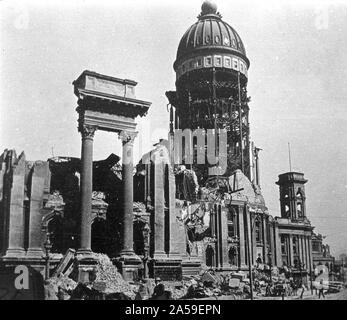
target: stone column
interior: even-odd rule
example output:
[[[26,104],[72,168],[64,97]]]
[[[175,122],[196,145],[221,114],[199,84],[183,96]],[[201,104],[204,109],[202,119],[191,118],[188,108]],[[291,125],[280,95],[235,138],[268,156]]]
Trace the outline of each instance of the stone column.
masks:
[[[252,252],[253,252],[252,247],[252,230],[251,226],[252,220],[251,222],[250,214],[251,214],[247,206],[246,205],[246,210],[245,212],[247,233],[246,236],[247,250],[245,250],[247,253],[247,257],[248,265],[250,264],[252,265],[253,263],[252,259],[253,261]]]
[[[0,206],[1,204],[0,211],[0,256],[3,255],[7,248],[6,242],[7,238],[6,219],[5,213],[8,207],[8,193],[9,189],[8,187],[8,183],[6,183],[6,172],[8,172],[8,158],[11,151],[5,149],[3,153],[0,157]]]
[[[292,234],[289,234],[288,237],[288,245],[289,261],[289,265],[292,266],[294,265],[293,248],[293,238]]]
[[[271,253],[271,261],[272,265],[275,265],[275,258],[274,241],[274,229],[272,221],[269,221],[268,227],[269,229],[269,236],[270,238],[269,249]]]
[[[83,255],[91,255],[91,220],[92,198],[92,180],[93,158],[93,140],[96,129],[96,127],[82,124],[79,128],[82,138],[81,163],[81,182],[80,187],[81,197],[80,238],[80,246],[77,253]]]
[[[267,239],[267,225],[265,215],[262,216],[262,221],[263,239],[263,261],[265,264],[268,263],[268,249],[267,244],[268,246]]]
[[[306,261],[307,255],[307,249],[306,242],[306,238],[305,234],[302,238],[303,242],[303,263],[305,263],[305,269],[309,268],[308,267],[307,260]]]
[[[25,255],[24,246],[24,234],[25,230],[24,207],[24,186],[26,166],[25,155],[23,151],[17,160],[15,154],[14,156],[15,161],[12,168],[12,173],[10,169],[6,178],[8,181],[9,191],[8,199],[9,203],[6,209],[5,213],[7,216],[6,235],[8,233],[6,257],[16,257]]]
[[[239,258],[240,268],[245,267],[245,253],[246,255],[245,247],[246,243],[245,242],[245,236],[244,229],[245,231],[244,220],[244,207],[243,205],[239,205],[238,208],[238,213],[239,233]]]
[[[305,258],[304,243],[304,236],[300,235],[300,259],[302,264],[305,264]]]
[[[220,268],[220,231],[219,233],[220,227],[220,217],[219,210],[220,206],[219,204],[215,204],[215,224],[216,242],[216,263],[216,267],[217,269]]]
[[[311,237],[308,237],[308,251],[309,267],[310,265],[312,270],[313,270],[313,266],[312,251]]]
[[[309,255],[308,238],[309,237],[305,236],[305,251],[306,257],[305,255],[306,263],[306,267],[308,271],[310,267]]]
[[[252,233],[251,231],[252,241],[251,240],[252,245],[252,249],[251,250],[253,259],[252,263],[255,264],[257,259],[257,246],[256,235],[256,231],[255,224],[256,214],[251,214],[250,220],[251,226]]]
[[[154,258],[159,259],[166,258],[165,247],[165,221],[164,208],[165,204],[164,183],[164,164],[158,153],[155,158],[154,171],[154,222],[155,226],[154,235]]]
[[[220,206],[219,213],[220,219],[219,217],[219,222],[220,230],[219,228],[220,246],[220,264],[221,268],[225,268],[224,267],[229,265],[228,260],[229,262],[228,249],[228,240],[227,242],[228,234],[228,229],[222,226],[227,226],[227,215],[226,210],[230,209],[221,204]]]
[[[276,221],[274,224],[275,243],[276,250],[275,248],[276,256],[276,263],[277,267],[281,267],[283,264],[282,258],[281,245],[281,239],[279,233],[278,227],[278,223]]]
[[[41,211],[43,208],[43,200],[45,188],[45,182],[50,173],[49,172],[49,167],[48,162],[37,161],[34,164],[32,171],[31,183],[30,202],[29,230],[29,245],[27,253],[28,256],[38,257],[41,258],[43,254],[42,247],[42,232],[41,227],[42,215]]]
[[[119,137],[122,141],[122,169],[123,191],[123,246],[121,252],[121,256],[129,256],[134,255],[133,244],[133,146],[134,140],[137,134],[136,132],[123,131],[119,133]]]
[[[185,242],[185,238],[179,231],[178,223],[176,217],[176,192],[175,177],[173,172],[173,168],[169,164],[168,184],[169,182],[169,210],[170,232],[170,237],[169,254],[170,258],[181,259],[181,254],[186,251]]]

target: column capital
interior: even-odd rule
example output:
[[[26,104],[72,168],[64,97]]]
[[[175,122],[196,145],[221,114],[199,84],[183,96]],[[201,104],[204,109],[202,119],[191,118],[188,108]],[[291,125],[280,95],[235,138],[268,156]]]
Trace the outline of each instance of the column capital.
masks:
[[[94,137],[95,131],[98,129],[96,128],[98,127],[89,125],[81,124],[80,124],[78,129],[82,136],[82,138],[89,139],[93,139]]]
[[[138,132],[133,132],[124,130],[120,132],[118,136],[120,140],[121,140],[123,145],[127,144],[131,144],[131,146],[134,142],[135,138],[136,137]]]

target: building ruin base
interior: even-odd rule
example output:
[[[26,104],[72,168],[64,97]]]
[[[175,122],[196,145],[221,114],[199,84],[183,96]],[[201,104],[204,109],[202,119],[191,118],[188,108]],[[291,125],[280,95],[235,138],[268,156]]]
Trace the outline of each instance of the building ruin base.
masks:
[[[130,281],[135,280],[139,278],[139,270],[143,268],[143,264],[141,258],[135,254],[131,254],[133,255],[123,255],[115,259],[114,258],[114,263],[117,267],[119,271],[122,275],[124,280],[126,281]]]
[[[175,259],[171,258],[157,258],[159,259],[154,259],[151,261],[151,265],[152,273],[153,278],[160,278],[161,280],[168,281],[178,281],[182,280],[182,259],[176,258]]]

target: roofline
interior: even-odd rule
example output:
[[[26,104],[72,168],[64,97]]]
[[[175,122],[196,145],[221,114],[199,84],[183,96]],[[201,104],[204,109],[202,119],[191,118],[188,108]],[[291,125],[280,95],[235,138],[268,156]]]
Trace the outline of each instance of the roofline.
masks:
[[[74,82],[78,82],[79,79],[85,75],[94,76],[101,79],[106,80],[127,84],[135,86],[138,84],[136,81],[128,79],[123,79],[110,76],[109,76],[92,71],[88,70],[84,70],[81,74],[73,83],[74,85]]]

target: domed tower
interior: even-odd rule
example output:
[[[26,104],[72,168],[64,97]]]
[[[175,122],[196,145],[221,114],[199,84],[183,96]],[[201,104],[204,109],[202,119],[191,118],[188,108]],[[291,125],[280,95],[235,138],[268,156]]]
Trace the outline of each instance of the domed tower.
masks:
[[[176,92],[166,92],[170,104],[175,108],[171,108],[171,133],[174,129],[215,129],[217,133],[219,129],[227,129],[227,169],[224,175],[230,175],[235,169],[241,169],[248,178],[250,178],[249,155],[249,124],[248,120],[249,112],[247,92],[247,76],[250,63],[246,55],[245,47],[238,33],[227,23],[222,20],[222,16],[218,13],[216,5],[209,1],[205,1],[202,5],[198,21],[188,28],[180,41],[174,66],[176,74]],[[197,165],[194,161],[193,167],[204,181],[202,175],[206,175],[206,166]]]

